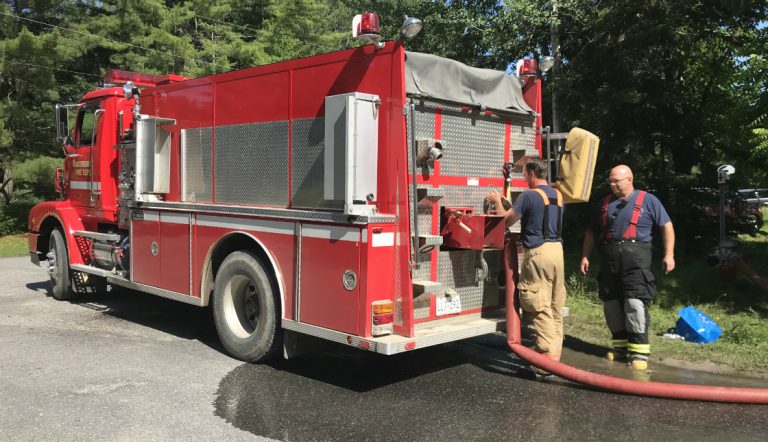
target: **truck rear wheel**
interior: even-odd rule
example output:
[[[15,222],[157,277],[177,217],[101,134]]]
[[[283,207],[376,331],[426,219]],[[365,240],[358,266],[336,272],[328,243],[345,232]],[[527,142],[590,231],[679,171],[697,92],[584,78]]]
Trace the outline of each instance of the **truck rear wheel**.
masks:
[[[277,290],[259,258],[250,252],[238,251],[230,254],[222,263],[215,279],[213,306],[214,321],[220,340],[229,353],[236,358],[248,362],[257,362],[266,360],[272,356],[277,346],[279,332],[277,312],[278,301],[276,297]]]
[[[68,250],[63,236],[60,230],[54,229],[51,233],[49,241],[48,266],[48,270],[51,281],[51,295],[57,300],[70,300],[76,293],[74,290],[72,278],[72,273],[69,267]]]

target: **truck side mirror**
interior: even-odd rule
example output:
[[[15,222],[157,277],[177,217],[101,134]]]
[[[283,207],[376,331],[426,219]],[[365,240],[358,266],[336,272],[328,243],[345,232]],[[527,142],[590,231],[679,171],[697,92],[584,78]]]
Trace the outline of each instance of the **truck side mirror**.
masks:
[[[67,107],[57,104],[56,107],[56,132],[57,140],[60,144],[65,145],[67,144],[69,139],[68,120],[68,111]]]

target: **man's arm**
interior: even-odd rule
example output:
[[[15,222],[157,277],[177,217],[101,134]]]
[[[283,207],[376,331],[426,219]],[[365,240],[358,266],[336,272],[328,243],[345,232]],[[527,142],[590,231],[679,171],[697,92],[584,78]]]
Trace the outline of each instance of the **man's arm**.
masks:
[[[585,234],[582,250],[582,258],[580,264],[580,271],[584,274],[588,273],[589,267],[589,256],[593,248],[594,244],[594,232],[588,228]]]
[[[670,221],[662,226],[662,230],[664,249],[664,257],[662,263],[665,273],[669,273],[675,268],[674,253],[675,234],[672,222]]]
[[[496,213],[505,217],[505,223],[506,227],[509,227],[516,223],[521,217],[522,215],[517,212],[511,206],[508,210],[504,208],[502,201],[501,196],[495,189],[491,189],[486,196],[486,198],[489,202],[494,204],[496,208]]]

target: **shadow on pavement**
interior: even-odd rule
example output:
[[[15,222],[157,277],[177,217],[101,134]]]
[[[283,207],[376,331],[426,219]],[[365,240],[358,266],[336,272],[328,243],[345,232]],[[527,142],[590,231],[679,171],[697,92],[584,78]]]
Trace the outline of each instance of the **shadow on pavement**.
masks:
[[[69,301],[71,304],[97,311],[115,318],[127,321],[187,340],[196,340],[211,348],[224,354],[226,353],[217,336],[210,308],[203,308],[124,288],[117,288],[112,287],[109,291],[96,293],[81,294]],[[38,282],[27,283],[26,287],[30,290],[39,293],[43,293],[50,298],[50,281],[46,280]]]
[[[565,337],[563,346],[572,350],[589,355],[603,358],[610,348],[598,345],[584,341],[574,336],[566,335]]]
[[[51,285],[49,280],[43,280],[45,281],[34,282],[26,284],[27,289],[36,292],[41,293],[45,293],[50,297],[50,289]]]

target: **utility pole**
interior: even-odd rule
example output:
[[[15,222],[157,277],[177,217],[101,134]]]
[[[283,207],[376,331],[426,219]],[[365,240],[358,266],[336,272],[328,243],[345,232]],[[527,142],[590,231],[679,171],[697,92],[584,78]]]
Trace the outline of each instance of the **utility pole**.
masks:
[[[557,106],[557,92],[554,86],[554,79],[557,78],[557,73],[559,68],[560,56],[560,46],[558,30],[556,25],[558,12],[557,0],[552,0],[552,18],[550,26],[551,32],[551,45],[552,55],[554,58],[554,64],[551,70],[551,77],[548,78],[550,87],[552,94],[551,98],[552,100],[552,133],[559,133],[559,128]]]

